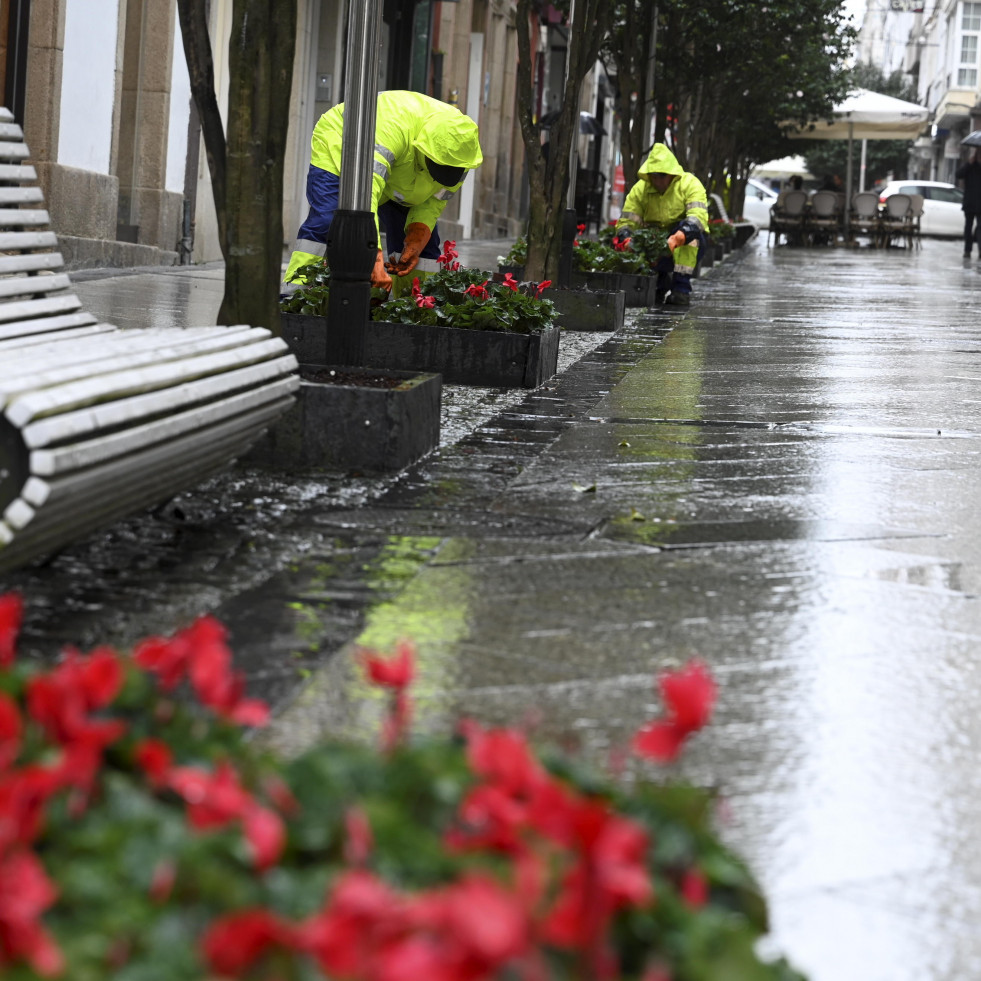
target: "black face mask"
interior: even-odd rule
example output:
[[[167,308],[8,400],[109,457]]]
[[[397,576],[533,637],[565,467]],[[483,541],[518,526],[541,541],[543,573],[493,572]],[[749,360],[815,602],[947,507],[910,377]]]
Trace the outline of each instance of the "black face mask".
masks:
[[[441,165],[436,163],[427,157],[426,160],[426,165],[431,177],[440,184],[446,187],[453,187],[461,182],[466,172],[466,168]]]

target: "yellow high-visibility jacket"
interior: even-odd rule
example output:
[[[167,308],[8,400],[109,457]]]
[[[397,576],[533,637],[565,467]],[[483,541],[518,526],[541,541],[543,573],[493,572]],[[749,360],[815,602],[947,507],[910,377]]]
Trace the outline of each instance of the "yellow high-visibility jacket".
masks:
[[[704,234],[708,228],[708,199],[704,186],[693,174],[685,172],[670,149],[662,144],[655,144],[644,164],[639,168],[637,181],[628,194],[620,217],[617,222],[617,228],[634,228],[653,226],[666,230],[686,218],[697,224]],[[651,173],[665,173],[677,175],[662,196],[648,180]]]
[[[426,156],[440,165],[475,169],[482,163],[477,124],[455,107],[417,92],[394,90],[379,93],[377,99],[371,209],[378,227],[377,211],[380,204],[393,200],[409,208],[404,226],[423,222],[431,231],[447,203],[463,184],[448,189],[431,178],[425,163]],[[335,175],[340,175],[344,105],[339,103],[322,115],[315,126],[312,137],[312,165]],[[303,265],[320,260],[325,253],[318,249],[318,254],[302,251],[312,243],[298,242],[285,277],[288,282],[293,271]]]

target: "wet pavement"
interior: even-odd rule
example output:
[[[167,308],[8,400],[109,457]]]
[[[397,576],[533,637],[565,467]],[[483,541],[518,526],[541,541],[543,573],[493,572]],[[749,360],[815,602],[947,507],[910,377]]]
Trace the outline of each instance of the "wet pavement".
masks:
[[[377,725],[378,706],[351,668],[354,641],[387,649],[406,636],[419,648],[418,725],[442,732],[462,713],[490,722],[524,722],[601,764],[656,707],[652,673],[697,655],[708,661],[721,687],[714,725],[697,737],[678,771],[723,793],[726,838],[749,860],[772,902],[773,944],[816,981],[961,981],[981,977],[981,733],[976,706],[981,702],[981,514],[981,268],[962,259],[960,242],[927,240],[915,251],[771,248],[759,237],[700,281],[689,313],[633,312],[616,335],[564,335],[561,373],[535,392],[447,389],[439,451],[395,478],[315,473],[271,475],[242,466],[158,509],[128,520],[0,583],[24,590],[30,605],[24,648],[42,658],[63,642],[128,644],[150,632],[171,630],[201,611],[224,619],[253,686],[278,706],[272,741],[289,751],[327,732],[363,736]],[[221,271],[190,269],[78,278],[86,308],[125,326],[163,317],[206,323],[220,302]],[[488,267],[503,244],[460,243],[461,257]]]

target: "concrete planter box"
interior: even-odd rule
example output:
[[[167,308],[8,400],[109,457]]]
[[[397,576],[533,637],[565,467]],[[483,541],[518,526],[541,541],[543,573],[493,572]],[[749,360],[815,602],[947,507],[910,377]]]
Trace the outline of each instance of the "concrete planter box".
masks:
[[[439,373],[444,383],[496,387],[537,387],[557,372],[560,329],[556,326],[530,335],[437,326],[426,326],[375,321],[347,324],[336,336],[328,335],[325,318],[295,314],[283,314],[283,337],[301,364],[319,365],[345,363],[366,367]]]
[[[606,272],[585,272],[575,271],[573,275],[573,286],[585,287],[591,290],[623,291],[625,295],[625,307],[652,307],[655,301],[656,277],[643,275]]]
[[[614,331],[623,327],[625,308],[625,293],[621,290],[568,289],[551,287],[543,294],[543,298],[552,301],[556,308],[556,322],[559,327],[568,331]]]
[[[440,429],[441,377],[437,374],[338,366],[313,369],[319,373],[334,371],[339,381],[314,381],[303,378],[310,366],[300,365],[301,383],[295,406],[270,429],[243,459],[243,463],[263,467],[290,469],[295,467],[392,473],[413,464],[438,446]]]

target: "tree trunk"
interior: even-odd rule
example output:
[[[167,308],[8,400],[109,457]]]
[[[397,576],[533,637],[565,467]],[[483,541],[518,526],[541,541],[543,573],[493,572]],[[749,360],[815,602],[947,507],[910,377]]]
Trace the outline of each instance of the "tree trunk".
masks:
[[[653,0],[626,0],[619,8],[622,19],[611,41],[609,53],[616,68],[617,91],[615,97],[616,109],[621,119],[620,136],[621,163],[623,168],[625,187],[628,191],[636,181],[639,168],[646,158],[648,147],[644,144],[645,121],[652,109],[651,93],[647,91],[648,73],[649,39],[656,6]]]
[[[226,140],[216,94],[212,50],[208,31],[207,0],[177,0],[184,49],[189,71],[192,94],[201,122],[212,185],[220,246],[226,264],[225,292],[218,316],[218,323],[264,326],[280,334],[278,300],[283,250],[282,204],[284,164],[296,34],[297,0],[234,0],[229,55],[228,135]]]
[[[217,320],[223,324],[244,323],[266,327],[280,333],[279,288],[282,277],[283,237],[283,177],[296,32],[297,0],[235,0],[229,52],[230,79],[228,120],[226,208],[227,238],[225,292]]]
[[[537,21],[536,4],[531,0],[518,0],[516,15],[519,59],[518,70],[518,113],[528,164],[530,186],[527,260],[524,273],[528,279],[558,279],[563,218],[566,207],[571,147],[579,131],[579,103],[583,80],[598,56],[599,47],[606,35],[614,5],[607,0],[576,0],[574,22],[569,26],[568,68],[561,107],[551,127],[547,160],[542,151],[537,121],[534,117],[533,80],[534,68],[531,49],[531,28]]]
[[[219,245],[224,256],[227,252],[225,201],[226,173],[226,147],[224,130],[216,94],[213,57],[208,26],[208,14],[209,0],[177,0],[182,41],[189,73],[192,96],[201,123],[212,184],[218,228]]]

